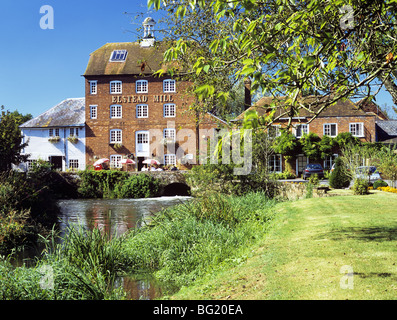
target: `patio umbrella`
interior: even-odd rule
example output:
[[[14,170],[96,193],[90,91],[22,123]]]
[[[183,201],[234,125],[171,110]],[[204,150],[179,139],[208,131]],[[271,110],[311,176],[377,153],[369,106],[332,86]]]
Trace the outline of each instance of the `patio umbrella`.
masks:
[[[154,159],[147,159],[142,162],[143,164],[156,165],[154,164],[159,165],[160,163],[158,160]]]
[[[127,164],[127,172],[128,170],[128,164],[136,164],[134,163],[136,162],[131,159],[123,159],[119,162],[122,164]]]
[[[100,159],[95,162],[94,162],[93,166],[94,164],[94,166],[99,165],[101,164],[109,161],[109,159],[105,158],[101,158],[103,159]]]
[[[136,164],[134,163],[136,162],[131,159],[122,159],[120,162],[120,163],[125,164]]]

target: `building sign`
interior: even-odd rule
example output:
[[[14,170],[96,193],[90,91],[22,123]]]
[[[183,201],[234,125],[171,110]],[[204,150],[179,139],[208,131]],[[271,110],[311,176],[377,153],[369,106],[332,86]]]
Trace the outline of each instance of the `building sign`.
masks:
[[[127,96],[112,96],[112,103],[147,103],[148,101],[148,96],[146,95],[129,95]],[[158,103],[174,102],[172,95],[153,95],[153,102]]]

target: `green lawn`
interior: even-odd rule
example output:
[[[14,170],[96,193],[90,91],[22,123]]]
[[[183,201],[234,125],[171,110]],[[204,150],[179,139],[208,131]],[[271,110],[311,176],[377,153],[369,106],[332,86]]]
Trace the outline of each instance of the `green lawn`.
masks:
[[[221,267],[192,286],[184,289],[171,298],[182,299],[397,299],[397,194],[374,191],[368,196],[354,196],[350,195],[308,199],[278,204],[275,208],[277,213],[272,232],[256,247],[251,249],[246,260],[236,267]],[[353,277],[345,275],[346,270],[353,271]]]

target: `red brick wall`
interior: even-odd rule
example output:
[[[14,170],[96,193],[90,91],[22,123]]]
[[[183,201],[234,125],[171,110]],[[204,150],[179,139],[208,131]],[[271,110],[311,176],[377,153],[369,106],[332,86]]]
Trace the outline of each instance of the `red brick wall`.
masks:
[[[92,164],[96,158],[107,158],[115,154],[125,155],[130,154],[136,154],[135,145],[135,132],[141,130],[158,129],[161,135],[165,128],[175,128],[177,136],[179,131],[184,128],[184,136],[182,141],[177,141],[188,154],[196,148],[196,122],[194,113],[189,111],[189,107],[194,101],[194,96],[187,94],[189,83],[176,81],[176,93],[163,93],[163,79],[151,77],[139,78],[132,76],[91,76],[86,78],[86,165]],[[163,100],[169,100],[176,105],[176,117],[167,118],[163,116],[163,105],[168,102],[156,101],[158,95],[163,95]],[[122,129],[122,150],[115,150],[110,143],[110,129]],[[142,94],[135,93],[135,82],[140,79],[148,80],[148,93]],[[136,105],[141,103],[148,105],[149,114],[147,118],[136,118]],[[114,104],[122,105],[122,119],[110,119],[110,106]],[[122,81],[122,94],[110,94],[110,82],[116,80]],[[97,94],[91,96],[89,80],[97,80]],[[215,121],[208,120],[201,124],[199,128],[212,128],[218,126]],[[97,119],[90,119],[90,105],[97,105]],[[137,101],[142,100],[147,99],[144,103]],[[157,141],[153,136],[151,142]],[[121,100],[117,98],[121,96]]]
[[[346,117],[341,116],[339,117],[319,117],[313,120],[309,125],[309,131],[317,134],[318,136],[323,137],[324,130],[323,128],[324,124],[331,123],[337,123],[337,133],[350,132],[349,123],[364,123],[364,137],[360,138],[361,141],[366,142],[376,142],[376,136],[375,115],[366,115],[368,116]],[[280,124],[283,126],[286,126],[286,122]],[[299,123],[297,122],[293,122],[293,126]],[[301,123],[306,123],[302,121]]]

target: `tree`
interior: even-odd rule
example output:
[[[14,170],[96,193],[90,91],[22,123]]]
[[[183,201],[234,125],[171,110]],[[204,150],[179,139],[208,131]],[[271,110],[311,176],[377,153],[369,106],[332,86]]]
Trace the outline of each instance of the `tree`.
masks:
[[[319,143],[319,147],[320,157],[321,159],[325,159],[327,157],[331,156],[333,152],[332,152],[335,145],[335,143],[334,139],[330,137],[325,135],[325,137],[324,135]]]
[[[335,159],[335,167],[329,178],[329,184],[331,188],[338,189],[345,188],[349,186],[350,184],[350,178],[348,174],[346,173],[346,169],[343,164],[342,160],[339,157]]]
[[[252,91],[261,90],[263,94],[276,97],[284,96],[285,110],[271,120],[276,121],[282,117],[290,117],[290,125],[292,117],[296,116],[302,108],[310,112],[313,118],[317,117],[322,111],[340,99],[376,96],[381,86],[385,86],[397,103],[396,66],[397,37],[396,20],[397,4],[395,0],[376,0],[372,1],[350,0],[314,0],[308,1],[286,0],[244,0],[240,1],[208,0],[148,0],[148,6],[168,11],[175,23],[175,27],[171,31],[172,35],[179,38],[165,55],[166,61],[178,60],[187,62],[186,73],[196,76],[194,91],[199,100],[226,100],[230,90],[220,82],[230,78],[233,82],[249,77],[252,82]],[[313,90],[320,93],[304,105],[299,98],[301,94]],[[195,29],[186,34],[184,23],[190,24],[194,20]]]
[[[31,115],[24,116],[20,114],[16,111],[12,113],[9,111],[4,111],[4,106],[1,107],[0,122],[0,171],[7,171],[11,169],[11,164],[18,164],[27,160],[28,155],[21,155],[21,150],[28,145],[26,143],[22,143],[22,137],[19,125],[31,118]]]
[[[308,133],[310,134],[304,134],[302,138],[299,141],[302,147],[302,150],[307,157],[317,162],[321,159],[320,143],[321,139],[318,135],[312,132]]]
[[[393,187],[397,178],[397,158],[396,147],[389,147],[385,146],[380,150],[379,150],[376,156],[375,164],[377,165],[377,169],[381,172],[382,172],[382,177],[389,180],[393,181]]]
[[[361,144],[360,140],[356,137],[355,137],[349,132],[342,132],[344,133],[339,133],[334,139],[334,140],[336,144],[340,149],[344,149],[348,146],[355,145],[359,145]]]
[[[290,162],[292,158],[297,152],[299,148],[299,145],[297,139],[291,132],[287,131],[282,131],[280,135],[276,139],[273,146],[274,152],[283,155],[285,159],[285,168],[287,172],[292,172],[292,165]]]

